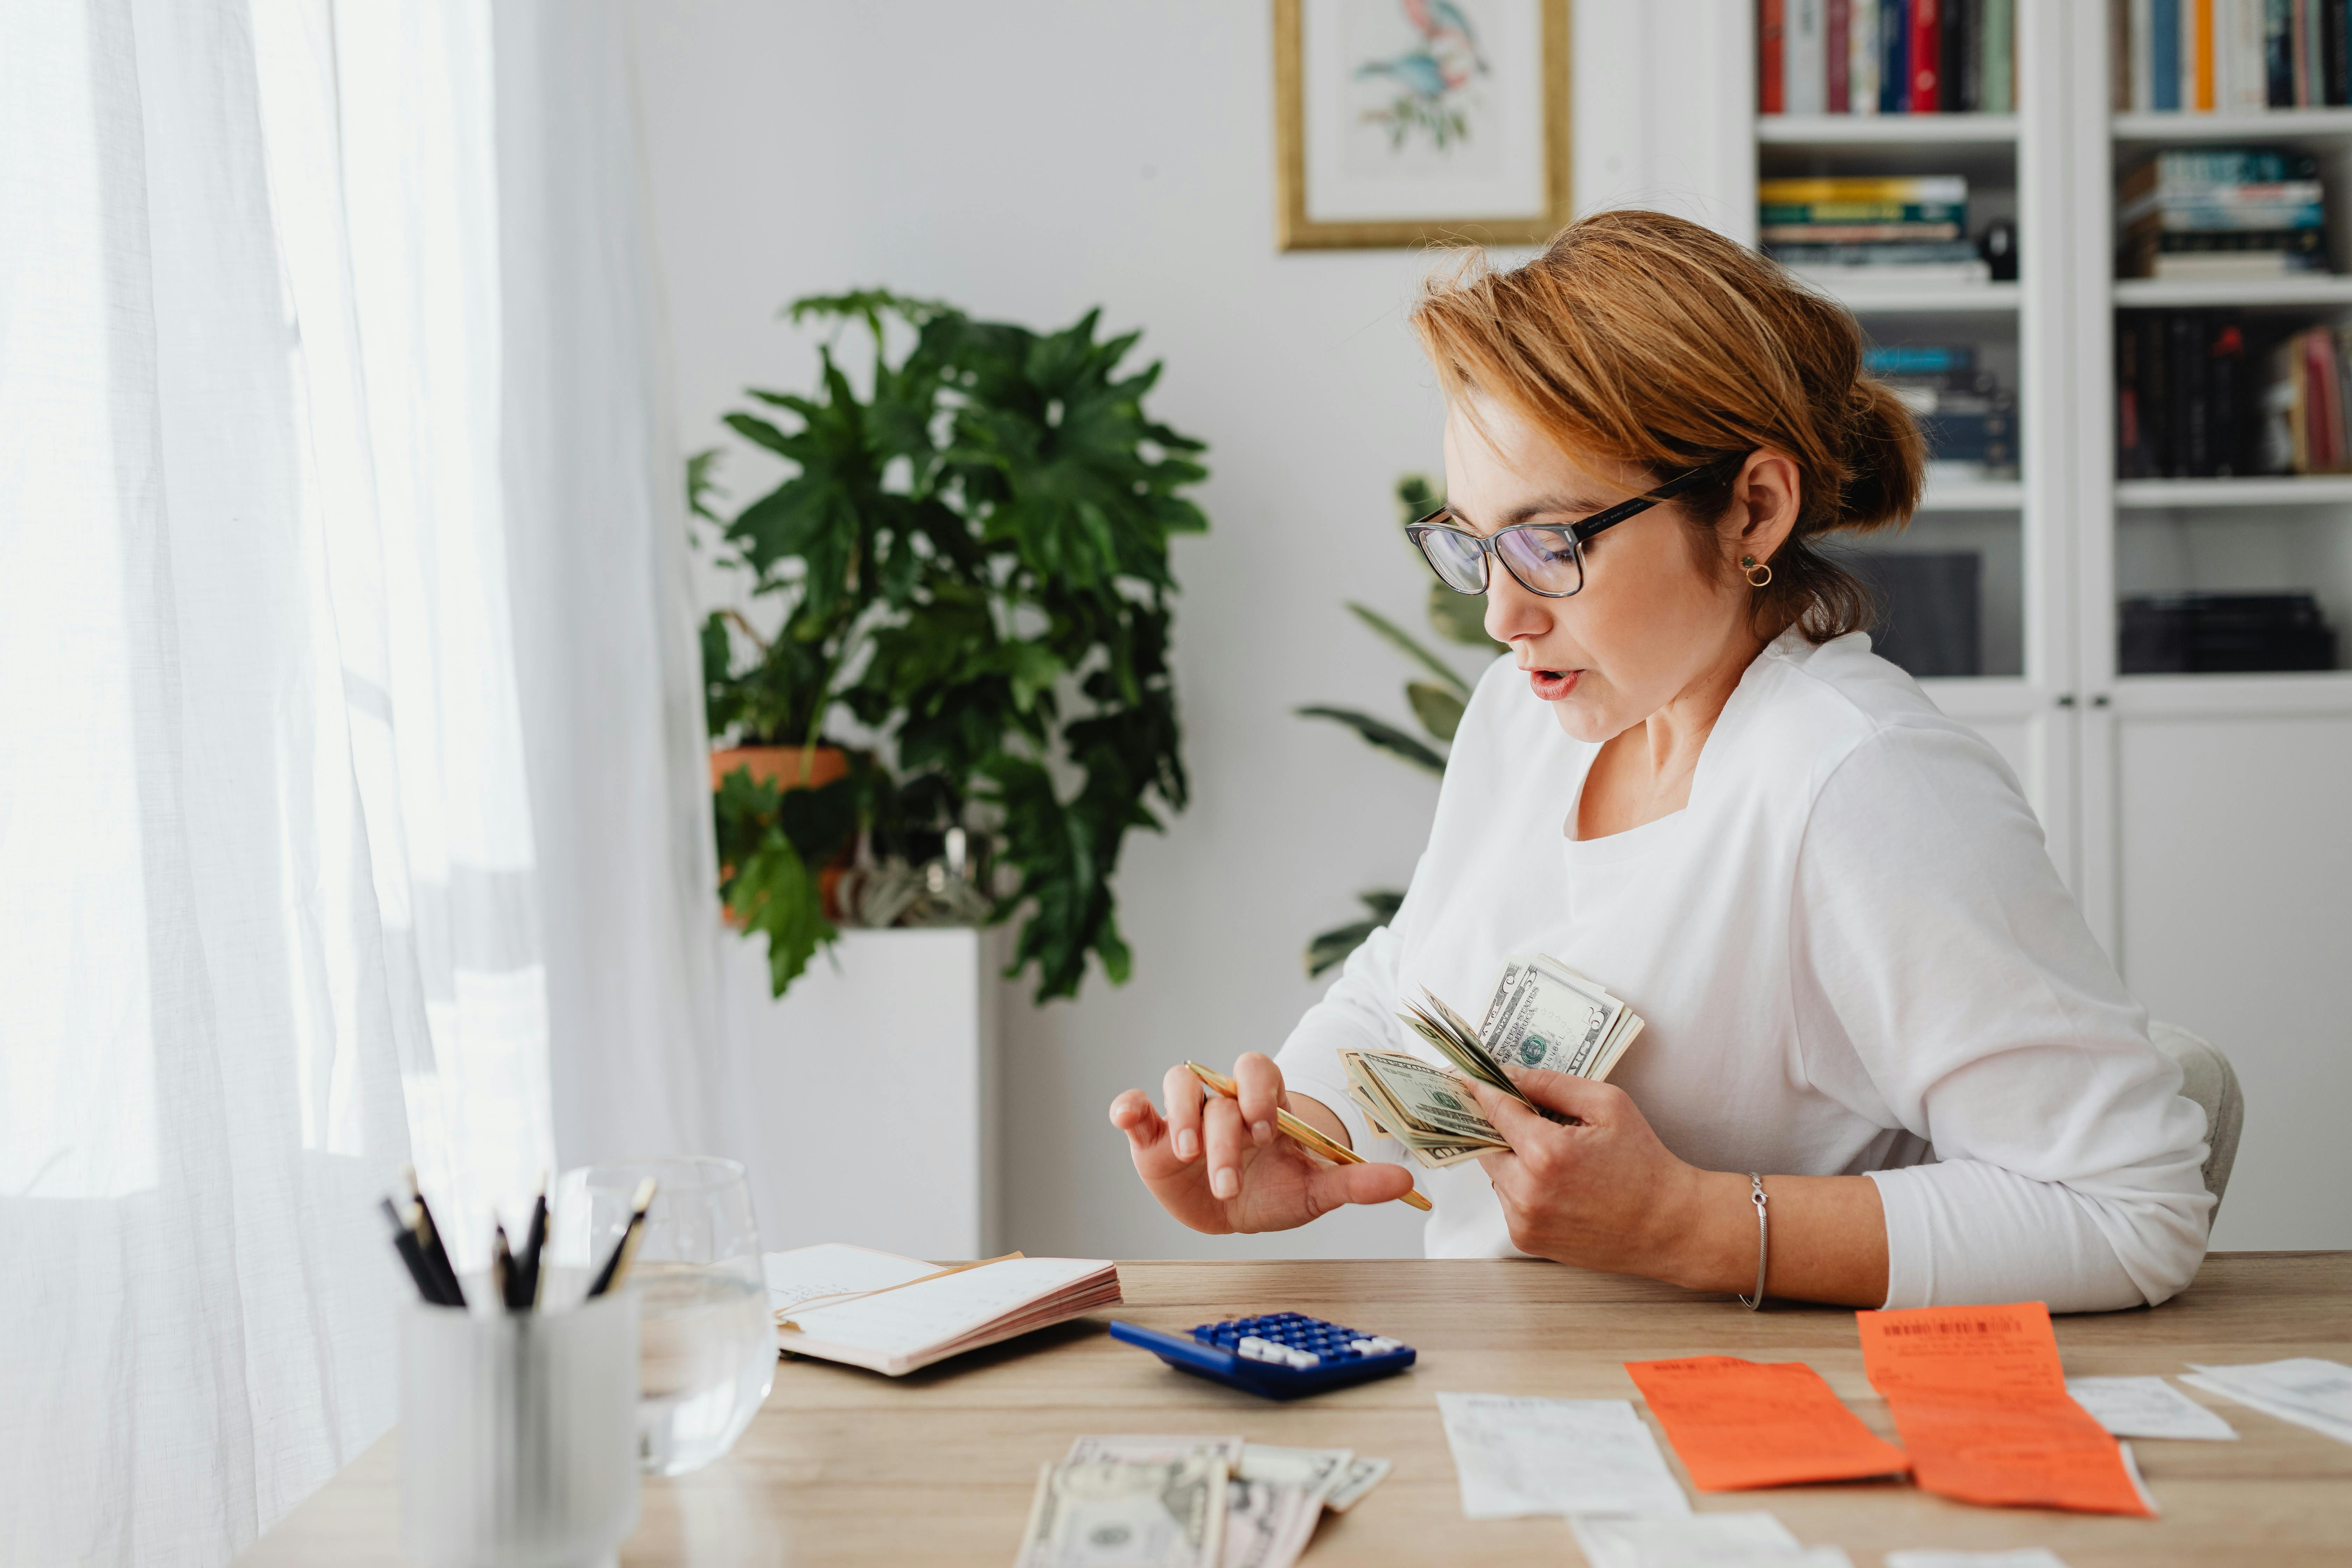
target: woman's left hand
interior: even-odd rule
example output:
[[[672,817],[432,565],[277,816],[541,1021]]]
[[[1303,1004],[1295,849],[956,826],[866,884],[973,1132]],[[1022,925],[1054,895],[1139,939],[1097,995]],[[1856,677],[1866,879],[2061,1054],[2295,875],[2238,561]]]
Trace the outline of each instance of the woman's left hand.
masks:
[[[1570,1115],[1579,1124],[1560,1125],[1537,1115],[1511,1098],[1484,1085],[1471,1085],[1483,1113],[1512,1145],[1510,1152],[1481,1154],[1516,1247],[1528,1254],[1593,1269],[1672,1279],[1678,1273],[1674,1260],[1690,1192],[1703,1173],[1668,1152],[1626,1092],[1555,1071],[1513,1071],[1512,1079],[1535,1104]]]

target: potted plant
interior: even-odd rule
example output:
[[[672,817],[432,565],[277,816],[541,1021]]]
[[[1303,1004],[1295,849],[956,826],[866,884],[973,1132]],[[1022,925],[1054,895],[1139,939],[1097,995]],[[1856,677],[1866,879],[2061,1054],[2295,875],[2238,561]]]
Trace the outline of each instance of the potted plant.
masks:
[[[1297,709],[1298,715],[1329,720],[1353,728],[1366,742],[1432,773],[1443,775],[1446,754],[1472,692],[1473,681],[1413,636],[1362,604],[1349,601],[1346,607],[1377,635],[1413,660],[1431,679],[1409,679],[1404,688],[1406,702],[1427,739],[1362,710],[1312,704]],[[1359,893],[1368,915],[1313,936],[1305,952],[1306,970],[1312,979],[1341,963],[1379,927],[1393,918],[1404,897],[1402,889],[1376,889]],[[1505,649],[1484,631],[1484,598],[1456,594],[1433,582],[1429,586],[1427,614],[1432,628],[1442,637],[1494,654]],[[1400,479],[1395,495],[1408,522],[1435,508],[1441,500],[1426,476],[1406,474]]]
[[[1097,339],[1097,311],[1055,333],[971,319],[943,304],[871,290],[795,300],[787,317],[864,331],[864,396],[827,342],[810,394],[751,391],[764,409],[726,416],[730,429],[790,465],[783,480],[727,519],[711,508],[713,452],[698,455],[688,472],[696,509],[777,629],[759,633],[749,616],[716,611],[702,629],[707,695],[712,734],[797,749],[763,770],[748,757],[714,762],[723,898],[747,931],[765,932],[778,995],[836,932],[819,872],[854,851],[865,868],[912,868],[934,883],[950,868],[977,889],[982,919],[1021,921],[1010,975],[1034,966],[1037,1000],[1076,994],[1091,952],[1115,984],[1127,979],[1131,957],[1118,933],[1111,881],[1125,835],[1185,805],[1187,792],[1168,645],[1174,594],[1168,540],[1207,525],[1183,491],[1204,479],[1200,443],[1151,420],[1142,407],[1160,368],[1122,369],[1139,334]]]

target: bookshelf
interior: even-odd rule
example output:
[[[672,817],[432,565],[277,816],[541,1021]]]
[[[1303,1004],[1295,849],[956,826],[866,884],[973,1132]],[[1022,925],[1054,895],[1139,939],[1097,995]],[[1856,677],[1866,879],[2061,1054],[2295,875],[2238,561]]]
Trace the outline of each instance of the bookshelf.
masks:
[[[1756,133],[1759,145],[1837,147],[1908,144],[1927,144],[1945,148],[1998,148],[2016,143],[2020,122],[2015,115],[1962,114],[1927,116],[1898,115],[1783,115],[1759,116]]]
[[[2116,279],[2112,283],[2111,300],[2116,308],[2232,309],[2253,312],[2352,306],[2352,275],[2309,274],[2272,279],[2221,281],[2148,279]]]
[[[2330,1110],[2352,1099],[2352,1055],[2341,1022],[2352,1009],[2352,671],[2120,675],[2120,597],[2141,593],[2295,589],[2315,595],[2338,632],[2338,665],[2352,662],[2352,473],[2205,479],[2117,479],[2116,326],[2142,310],[2235,311],[2254,333],[2352,321],[2352,107],[2224,113],[2115,113],[2109,105],[2108,5],[2090,0],[2018,0],[2016,114],[1758,119],[1745,152],[1757,179],[1793,174],[1968,174],[1974,229],[1982,189],[2006,201],[2019,230],[2020,281],[2003,289],[1835,290],[1879,342],[1965,333],[2013,353],[2022,465],[2016,482],[1932,486],[1909,531],[1881,547],[1980,549],[1987,653],[2011,624],[2018,657],[1975,678],[1923,681],[1937,703],[2001,750],[2021,779],[2088,922],[2151,1013],[2208,1035],[2231,1055],[2264,1135],[2248,1142],[2213,1243],[2223,1247],[2299,1245],[2265,1215],[2294,1211],[2296,1192],[2341,1189],[2352,1166]],[[2116,278],[2113,194],[2119,169],[2152,150],[2235,145],[2289,146],[2315,155],[2326,197],[2331,274],[2233,282]]]
[[[1916,286],[1872,282],[1843,286],[1827,286],[1823,289],[1860,316],[1921,316],[1944,314],[1971,316],[2014,314],[2019,309],[2021,297],[2018,284],[1998,283]]]

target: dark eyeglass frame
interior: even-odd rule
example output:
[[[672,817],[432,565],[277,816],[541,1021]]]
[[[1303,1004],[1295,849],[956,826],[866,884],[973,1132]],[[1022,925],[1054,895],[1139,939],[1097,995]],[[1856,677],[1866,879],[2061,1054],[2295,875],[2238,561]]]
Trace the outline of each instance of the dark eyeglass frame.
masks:
[[[1566,598],[1580,591],[1584,582],[1583,546],[1597,534],[1695,488],[1753,454],[1744,453],[1710,461],[1688,470],[1652,490],[1619,503],[1570,524],[1530,522],[1509,525],[1488,536],[1441,521],[1454,515],[1449,506],[1441,506],[1406,525],[1405,531],[1440,583],[1451,591],[1469,596],[1483,595],[1491,587],[1493,565],[1497,560],[1521,587],[1541,597]],[[1578,586],[1568,590],[1548,590],[1528,583],[1497,548],[1506,534],[1539,532],[1566,537],[1578,567]],[[1481,584],[1476,589],[1457,588],[1429,554],[1428,536],[1441,531],[1473,543],[1480,552]]]

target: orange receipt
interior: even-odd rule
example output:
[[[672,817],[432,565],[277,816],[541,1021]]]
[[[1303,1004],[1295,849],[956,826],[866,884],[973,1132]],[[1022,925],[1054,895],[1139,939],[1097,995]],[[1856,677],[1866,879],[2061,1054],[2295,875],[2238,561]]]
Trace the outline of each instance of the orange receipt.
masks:
[[[1700,1491],[1717,1491],[1900,1475],[1910,1468],[1903,1450],[1870,1433],[1811,1367],[1801,1363],[1756,1363],[1726,1355],[1624,1363]]]
[[[2041,1301],[2001,1305],[1857,1312],[1866,1374],[1889,1405],[1921,1487],[1957,1500],[1981,1504],[2053,1507],[2098,1512],[2152,1515],[2115,1438],[2069,1396],[2047,1310]]]

